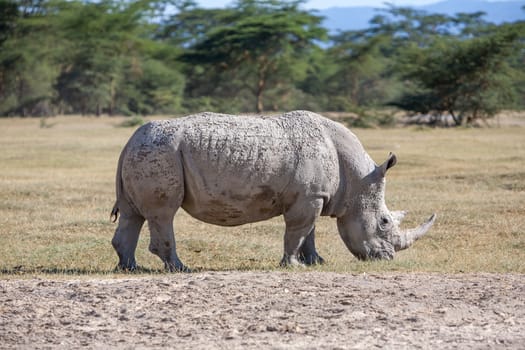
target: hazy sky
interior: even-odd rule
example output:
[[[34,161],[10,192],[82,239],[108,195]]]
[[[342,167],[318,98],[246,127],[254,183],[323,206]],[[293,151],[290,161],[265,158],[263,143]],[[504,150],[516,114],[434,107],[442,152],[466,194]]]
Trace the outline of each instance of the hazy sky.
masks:
[[[409,5],[424,5],[438,2],[441,0],[370,0],[308,0],[306,4],[306,8],[319,9],[340,6],[368,6],[379,7],[383,6],[385,2],[388,2],[398,6]],[[208,8],[211,7],[223,7],[232,3],[232,0],[197,0],[197,2],[200,6]],[[502,0],[488,0],[491,1],[504,1]],[[465,0],[455,0],[458,1],[467,1]]]

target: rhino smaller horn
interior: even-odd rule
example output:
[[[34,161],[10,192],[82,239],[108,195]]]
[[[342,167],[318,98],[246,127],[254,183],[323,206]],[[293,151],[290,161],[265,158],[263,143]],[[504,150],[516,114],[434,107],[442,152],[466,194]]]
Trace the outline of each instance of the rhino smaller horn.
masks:
[[[436,218],[436,214],[433,214],[428,220],[419,226],[413,229],[405,230],[401,231],[398,235],[394,235],[394,240],[393,242],[395,251],[403,250],[411,246],[415,241],[421,237],[426,234],[426,232],[430,229],[434,222]]]
[[[407,213],[407,211],[392,211],[391,214],[393,220],[395,225],[398,226],[399,226],[406,215]]]

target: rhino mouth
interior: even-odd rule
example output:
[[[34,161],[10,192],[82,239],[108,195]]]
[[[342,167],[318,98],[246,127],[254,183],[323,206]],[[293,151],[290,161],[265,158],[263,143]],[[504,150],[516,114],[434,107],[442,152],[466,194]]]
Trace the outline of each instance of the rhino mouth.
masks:
[[[380,246],[373,246],[367,242],[363,242],[364,244],[365,252],[361,252],[351,249],[352,254],[359,260],[362,261],[387,260],[392,260],[394,257],[394,249],[393,245],[385,241],[381,241]]]
[[[366,241],[365,243],[366,255],[364,260],[392,260],[394,256],[394,246],[390,243],[381,239],[379,247],[371,247]]]
[[[394,258],[394,254],[390,252],[386,251],[374,251],[376,252],[372,252],[368,255],[366,260],[391,260]]]

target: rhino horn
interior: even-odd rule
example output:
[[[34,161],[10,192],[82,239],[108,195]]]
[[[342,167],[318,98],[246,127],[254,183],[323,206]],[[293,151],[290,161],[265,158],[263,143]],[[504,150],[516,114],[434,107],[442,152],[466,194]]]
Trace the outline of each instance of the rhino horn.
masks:
[[[411,246],[415,241],[421,237],[426,234],[426,232],[430,229],[434,222],[436,218],[436,214],[433,214],[428,220],[419,226],[413,229],[404,230],[395,235],[393,241],[395,251],[403,250]]]

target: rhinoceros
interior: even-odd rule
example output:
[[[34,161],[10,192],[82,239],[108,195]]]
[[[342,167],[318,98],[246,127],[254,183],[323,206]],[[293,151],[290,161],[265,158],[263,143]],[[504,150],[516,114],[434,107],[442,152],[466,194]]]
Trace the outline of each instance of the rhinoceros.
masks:
[[[359,259],[393,259],[395,251],[407,248],[428,231],[435,219],[435,213],[416,229],[402,230],[398,227],[405,212],[388,210],[384,199],[386,171],[396,164],[396,156],[391,153],[383,164],[377,165],[366,152],[357,137],[341,124],[308,111],[294,111],[273,117],[224,115],[207,112],[169,120],[152,121],[137,129],[125,146],[119,158],[116,179],[116,202],[111,213],[114,222],[121,215],[111,243],[119,256],[118,267],[129,270],[136,269],[135,252],[140,231],[144,221],[148,221],[150,236],[149,250],[160,257],[169,271],[188,271],[177,255],[173,226],[174,216],[180,207],[192,216],[209,224],[233,226],[265,220],[283,214],[285,223],[284,250],[281,265],[307,265],[325,262],[317,253],[315,245],[315,223],[319,216],[336,217],[339,234],[350,252]]]

